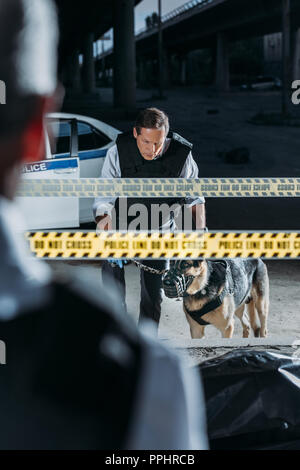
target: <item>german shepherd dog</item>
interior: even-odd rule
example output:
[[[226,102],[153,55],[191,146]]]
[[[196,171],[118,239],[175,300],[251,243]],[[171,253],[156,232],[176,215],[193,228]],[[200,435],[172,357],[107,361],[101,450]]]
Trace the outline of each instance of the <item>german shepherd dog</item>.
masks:
[[[216,261],[204,260],[187,260],[171,261],[170,268],[163,276],[163,288],[166,296],[170,298],[183,297],[183,308],[190,327],[191,338],[203,338],[205,326],[211,324],[221,331],[223,338],[231,338],[234,330],[234,314],[240,319],[243,330],[243,337],[248,338],[252,327],[255,337],[267,337],[267,322],[269,307],[269,280],[266,266],[261,259],[241,259]]]

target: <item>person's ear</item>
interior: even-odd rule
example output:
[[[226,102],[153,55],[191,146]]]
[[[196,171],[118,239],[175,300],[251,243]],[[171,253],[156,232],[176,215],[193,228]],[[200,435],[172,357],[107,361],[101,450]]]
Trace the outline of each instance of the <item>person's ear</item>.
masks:
[[[137,138],[138,134],[136,129],[134,126],[133,131],[133,135],[135,139]]]

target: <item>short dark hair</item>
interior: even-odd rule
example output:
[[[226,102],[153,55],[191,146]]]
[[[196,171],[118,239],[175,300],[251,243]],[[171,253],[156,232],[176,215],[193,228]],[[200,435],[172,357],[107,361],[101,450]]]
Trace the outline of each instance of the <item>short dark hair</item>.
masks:
[[[147,108],[141,111],[138,115],[135,123],[135,127],[138,134],[142,133],[141,132],[141,128],[154,129],[159,129],[164,128],[167,136],[169,132],[169,119],[166,113],[163,111],[153,107],[154,108]]]

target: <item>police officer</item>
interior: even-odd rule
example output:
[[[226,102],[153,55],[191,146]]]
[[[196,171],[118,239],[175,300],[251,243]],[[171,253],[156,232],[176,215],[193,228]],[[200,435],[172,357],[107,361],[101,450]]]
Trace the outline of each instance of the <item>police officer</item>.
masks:
[[[33,162],[43,158],[43,121],[46,111],[52,107],[56,86],[56,62],[57,26],[55,8],[50,0],[0,0],[0,77],[7,86],[7,104],[0,106],[0,331],[1,351],[6,347],[6,361],[0,360],[0,449],[189,449],[206,447],[203,407],[203,398],[198,376],[184,369],[175,355],[141,333],[123,312],[116,292],[99,289],[99,285],[87,287],[83,279],[56,279],[45,263],[30,258],[25,243],[20,213],[12,201],[22,165],[26,160]]]
[[[169,133],[169,118],[163,111],[156,108],[147,108],[139,113],[133,131],[119,135],[115,145],[111,147],[107,153],[102,170],[101,178],[198,178],[198,167],[192,155],[192,144],[176,133]],[[173,231],[176,227],[175,220],[181,212],[181,217],[188,210],[194,220],[193,226],[182,225],[181,229],[205,229],[205,202],[203,198],[169,198],[128,198],[125,205],[124,198],[96,198],[93,208],[98,230],[136,229],[143,230]],[[141,288],[140,313],[139,323],[146,319],[154,320],[158,328],[161,313],[162,293],[162,277],[160,273],[165,268],[166,262],[162,260],[141,260],[146,269],[141,268],[140,276]],[[113,283],[119,287],[125,309],[125,287],[124,268],[122,260],[105,262],[102,269],[103,284],[108,287]],[[140,210],[143,214],[138,218],[139,224],[134,225],[136,212]],[[159,211],[159,205],[163,205],[169,209]],[[149,272],[146,267],[156,269],[157,273]]]

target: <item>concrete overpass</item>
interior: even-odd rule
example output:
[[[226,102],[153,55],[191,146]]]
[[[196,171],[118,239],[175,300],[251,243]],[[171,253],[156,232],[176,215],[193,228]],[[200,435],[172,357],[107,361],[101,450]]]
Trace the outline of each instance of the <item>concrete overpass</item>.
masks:
[[[165,59],[173,54],[182,55],[183,67],[186,54],[192,50],[210,47],[215,48],[216,66],[216,83],[219,90],[229,90],[229,59],[228,44],[233,41],[260,36],[271,33],[282,31],[283,25],[283,0],[193,0],[162,18],[163,43]],[[154,27],[136,34],[136,54],[139,67],[143,70],[143,61],[157,58],[158,27]],[[284,0],[290,2],[290,31],[296,32],[300,25],[300,0]],[[114,50],[110,50],[99,56],[98,60],[105,58],[107,68],[113,66]],[[300,55],[299,33],[295,54]],[[167,58],[164,63],[167,67]]]
[[[136,67],[134,33],[134,7],[142,0],[55,0],[58,8],[60,31],[61,36],[60,45],[60,51],[59,72],[62,80],[70,90],[76,93],[82,92],[90,94],[95,91],[95,67],[93,51],[93,42],[99,38],[110,28],[114,26],[114,40],[116,51],[114,55],[114,81],[115,103],[118,107],[130,108],[135,106],[135,83]],[[83,54],[83,65],[81,74],[79,60],[79,54]]]

